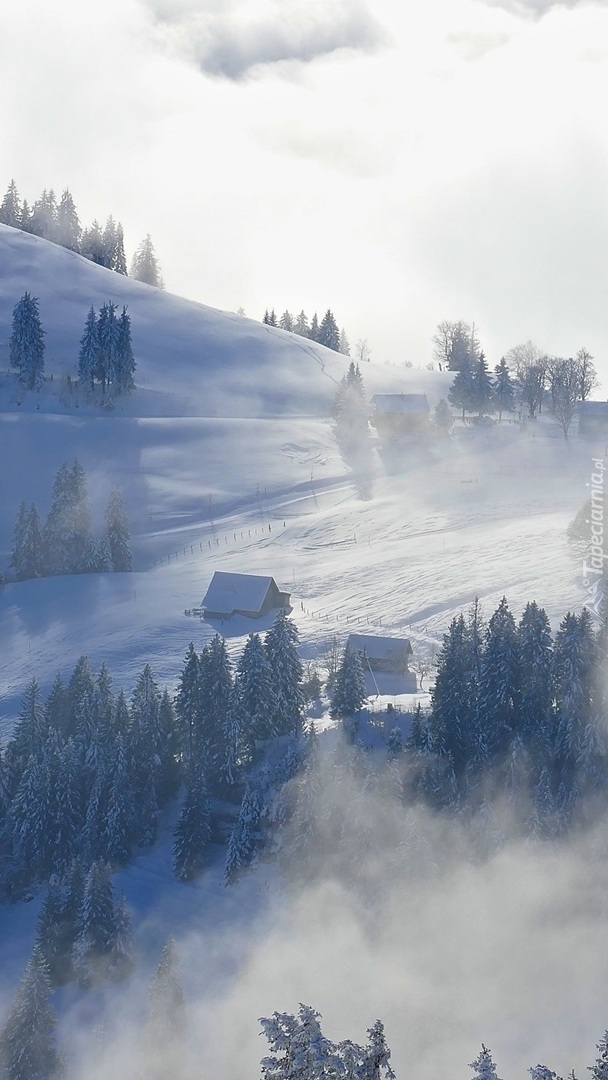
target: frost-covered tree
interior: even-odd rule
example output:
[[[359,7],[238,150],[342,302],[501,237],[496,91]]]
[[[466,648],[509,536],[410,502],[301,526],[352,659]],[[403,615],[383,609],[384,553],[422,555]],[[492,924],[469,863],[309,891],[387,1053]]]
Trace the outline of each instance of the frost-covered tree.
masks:
[[[56,236],[57,212],[57,203],[53,189],[45,189],[38,200],[34,203],[29,224],[29,231],[36,235],[55,242]]]
[[[16,228],[21,228],[21,208],[19,194],[14,179],[12,179],[0,205],[0,223]]]
[[[195,748],[198,742],[198,730],[202,708],[200,680],[200,664],[199,657],[192,642],[189,643],[175,698],[175,703],[181,755],[184,760],[189,763],[193,761]]]
[[[17,722],[13,730],[12,737],[7,747],[6,756],[12,790],[14,790],[26,767],[32,759],[40,760],[47,739],[48,727],[40,685],[35,675],[27,685],[23,698]]]
[[[81,254],[96,264],[102,266],[106,266],[106,255],[102,229],[96,218],[91,225],[83,231],[81,238]]]
[[[163,288],[162,278],[159,265],[151,238],[148,233],[143,241],[139,245],[133,257],[130,273],[133,278],[139,281],[159,288]]]
[[[331,715],[345,720],[355,718],[363,707],[366,697],[364,669],[360,652],[356,649],[345,648],[340,665],[337,672],[331,700],[330,711]]]
[[[504,357],[495,368],[494,395],[494,406],[499,415],[499,422],[502,418],[503,412],[513,412],[515,408],[515,389],[508,366]]]
[[[482,1044],[480,1052],[475,1060],[469,1066],[473,1071],[476,1080],[499,1080],[496,1068],[492,1058],[491,1052]]]
[[[80,384],[88,394],[94,391],[94,384],[99,368],[99,340],[97,318],[94,307],[92,305],[87,316],[83,334],[80,343],[80,348],[78,362],[78,375]]]
[[[340,352],[340,332],[333,314],[331,310],[327,309],[319,327],[318,342],[333,351]]]
[[[0,1070],[3,1080],[58,1080],[62,1073],[61,1060],[56,1041],[56,1017],[50,1003],[51,987],[49,972],[40,947],[35,947],[17,992],[15,1000],[0,1034]]]
[[[463,359],[448,393],[448,400],[450,404],[462,410],[462,420],[464,421],[466,412],[474,411],[477,406],[476,391],[472,367],[471,362],[467,359]]]
[[[298,642],[298,633],[296,625],[285,612],[280,612],[271,628],[265,636],[265,646],[266,654],[272,670],[273,687],[276,700],[275,726],[277,734],[291,734],[297,737],[302,731],[304,708],[304,700],[302,691],[303,669],[297,650]]]
[[[608,1076],[608,1029],[597,1044],[598,1056],[593,1065],[588,1068],[594,1080],[607,1080]]]
[[[260,635],[256,633],[249,635],[238,664],[235,688],[236,704],[243,718],[243,731],[247,744],[247,750],[250,757],[254,754],[256,741],[266,739],[275,735],[276,697],[274,690],[272,671]]]
[[[95,374],[96,378],[101,384],[103,394],[114,379],[116,367],[116,354],[118,334],[118,324],[116,316],[117,305],[109,301],[100,308],[97,326],[98,344],[98,351],[97,368]]]
[[[41,576],[44,564],[44,542],[42,525],[34,502],[29,507],[22,501],[19,511],[14,531],[12,556],[11,562],[18,580],[25,580]]]
[[[308,337],[310,332],[307,316],[302,309],[295,321],[294,332],[303,337]]]
[[[118,732],[114,741],[114,755],[107,792],[107,799],[104,816],[101,822],[101,846],[105,857],[111,865],[120,865],[126,863],[130,856],[135,826],[136,810],[134,803],[126,751],[122,734]]]
[[[113,391],[117,395],[130,393],[135,389],[134,374],[136,365],[132,347],[130,315],[124,305],[122,311],[117,321],[115,346],[111,376]]]
[[[186,795],[180,817],[175,830],[173,851],[174,859],[174,873],[181,881],[188,881],[198,876],[203,868],[211,835],[210,824],[210,812],[208,788],[204,774],[201,770],[191,769],[189,774]]]
[[[20,380],[28,390],[41,390],[44,378],[44,331],[40,320],[38,299],[26,291],[13,310],[11,335],[9,345],[10,366],[18,370]]]
[[[490,758],[506,750],[517,726],[519,650],[515,623],[504,596],[489,622],[482,660],[477,722],[477,728],[482,733]]]
[[[113,572],[130,572],[132,568],[132,560],[129,545],[130,534],[128,521],[120,489],[116,487],[111,493],[109,498],[105,516],[106,532],[110,549],[111,567]]]
[[[343,355],[350,356],[350,344],[344,328],[340,329],[339,344],[339,352]]]
[[[179,976],[179,965],[175,941],[171,936],[163,948],[157,970],[150,986],[148,1015],[144,1036],[146,1077],[150,1080],[164,1080],[169,1073],[176,1080],[183,1080],[183,1047],[185,1032],[185,998]]]
[[[453,427],[454,419],[452,412],[446,399],[441,399],[435,408],[433,415],[433,424],[437,431],[443,435],[447,435]]]
[[[44,529],[45,571],[47,575],[89,573],[96,569],[97,552],[92,533],[85,470],[76,459],[71,467],[64,461],[58,472],[53,485],[51,506]]]
[[[259,826],[263,803],[262,793],[258,785],[254,781],[250,781],[247,785],[242,801],[238,819],[232,831],[228,846],[224,870],[224,883],[229,884],[235,881],[238,875],[251,864],[254,857],[259,838]]]
[[[288,331],[293,332],[294,326],[294,321],[292,316],[288,310],[286,310],[281,316],[279,320],[279,327],[284,330]]]
[[[389,1080],[395,1080],[395,1074],[390,1064],[391,1052],[387,1044],[382,1021],[378,1019],[367,1031],[368,1040],[364,1049],[363,1058],[357,1072],[357,1080],[381,1080],[385,1078]]]
[[[82,902],[77,918],[77,931],[72,956],[75,971],[81,986],[90,986],[110,977],[110,968],[117,935],[116,910],[109,868],[105,864],[95,862],[91,867],[86,877]]]
[[[115,906],[114,919],[114,931],[108,963],[108,978],[114,982],[119,982],[128,977],[134,967],[132,929],[130,917],[125,897],[122,893]]]
[[[57,210],[55,236],[57,243],[66,248],[76,252],[80,252],[80,241],[82,230],[72,195],[69,190],[65,189],[62,194]]]
[[[484,415],[491,411],[494,399],[494,387],[492,377],[491,377],[485,355],[483,351],[472,361],[471,370],[473,397],[474,404],[480,416]]]
[[[202,652],[199,666],[200,714],[196,733],[195,752],[201,768],[206,770],[209,782],[214,789],[234,782],[236,769],[241,749],[240,739],[235,740],[232,711],[233,685],[232,665],[227,653],[225,639],[216,634]]]

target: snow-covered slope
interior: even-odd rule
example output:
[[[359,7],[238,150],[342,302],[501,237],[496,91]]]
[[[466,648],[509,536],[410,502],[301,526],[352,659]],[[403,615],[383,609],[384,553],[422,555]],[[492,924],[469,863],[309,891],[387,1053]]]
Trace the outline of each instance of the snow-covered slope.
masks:
[[[488,616],[505,593],[516,615],[531,598],[546,606],[554,626],[566,609],[585,603],[582,574],[565,547],[565,527],[587,496],[593,458],[605,448],[573,439],[568,447],[546,420],[525,429],[508,423],[489,429],[458,428],[451,437],[405,440],[389,457],[381,446],[364,490],[339,453],[329,420],[330,406],[347,360],[289,334],[173,297],[113,274],[43,241],[0,226],[0,506],[0,566],[7,566],[12,526],[20,499],[35,501],[45,515],[53,478],[63,459],[78,456],[86,468],[97,519],[110,486],[121,483],[134,530],[135,574],[58,578],[7,584],[0,591],[0,734],[9,730],[24,688],[35,673],[46,690],[58,669],[68,676],[80,654],[88,652],[95,670],[106,661],[118,687],[131,688],[144,663],[150,662],[161,682],[174,686],[190,639],[200,648],[219,629],[235,654],[251,629],[265,630],[272,619],[207,623],[183,614],[199,604],[214,570],[270,574],[290,592],[305,658],[317,656],[335,634],[342,642],[351,630],[409,635],[416,653],[437,643],[450,618],[478,595]],[[340,1017],[355,1010],[360,1029],[378,1013],[384,1016],[404,1062],[411,1030],[427,1032],[434,1045],[436,999],[451,941],[440,951],[440,975],[423,991],[417,1017],[407,967],[416,951],[409,941],[396,951],[391,930],[385,955],[370,954],[357,934],[344,936],[343,910],[328,894],[307,909],[317,919],[304,936],[261,947],[252,957],[229,1021],[246,1029],[247,1069],[215,1068],[216,1076],[249,1076],[256,1052],[256,1014],[308,1000]],[[171,874],[169,821],[159,847],[137,858],[119,879],[135,912],[138,943],[154,952],[169,932],[201,931],[187,962],[205,972],[204,1019],[212,1030],[218,988],[250,953],[250,923],[292,919],[292,899],[277,897],[273,866],[265,866],[227,894],[221,885],[221,852],[212,870],[193,886],[178,886]],[[73,374],[86,309],[109,299],[129,306],[137,361],[137,392],[111,412],[62,404],[50,389],[39,396],[21,394],[5,369],[12,308],[26,289],[38,296],[47,338],[47,372]],[[1,990],[11,991],[32,944],[40,898],[5,911],[0,928]],[[370,363],[363,373],[368,396],[379,391],[425,391],[432,405],[448,391],[449,375]],[[440,909],[422,935],[400,907],[394,926],[408,928],[421,940],[435,941],[438,925],[451,934],[453,912]],[[457,1029],[462,1013],[453,1001],[465,997],[459,984],[442,1010]],[[361,988],[356,996],[344,991],[340,977]],[[293,1001],[277,997],[277,985],[289,988]],[[85,1030],[96,1024],[89,1002]],[[476,1015],[465,1030],[479,1032]],[[401,1036],[405,1006],[410,1026]],[[461,898],[460,911],[468,911],[470,897]],[[458,959],[447,966],[460,978]]]

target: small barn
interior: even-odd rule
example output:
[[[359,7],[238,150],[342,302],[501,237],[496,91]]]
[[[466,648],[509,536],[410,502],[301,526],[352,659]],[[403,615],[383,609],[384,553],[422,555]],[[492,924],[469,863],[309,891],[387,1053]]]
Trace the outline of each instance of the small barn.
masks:
[[[258,618],[275,609],[285,609],[290,607],[290,594],[279,589],[273,577],[224,572],[216,571],[201,604],[203,611],[203,617],[210,617],[227,619],[236,614],[244,615],[250,618]]]
[[[409,674],[408,661],[413,652],[409,639],[356,634],[350,634],[347,643],[347,650],[360,652],[365,664],[369,664],[369,668],[373,671],[385,672],[398,675]]]
[[[384,434],[390,436],[423,432],[429,429],[430,411],[426,394],[421,393],[409,394],[375,394],[370,402],[373,406],[372,422],[379,434]]]
[[[580,435],[587,436],[593,436],[598,435],[603,437],[608,435],[608,401],[584,401],[579,404],[578,425],[578,431]]]

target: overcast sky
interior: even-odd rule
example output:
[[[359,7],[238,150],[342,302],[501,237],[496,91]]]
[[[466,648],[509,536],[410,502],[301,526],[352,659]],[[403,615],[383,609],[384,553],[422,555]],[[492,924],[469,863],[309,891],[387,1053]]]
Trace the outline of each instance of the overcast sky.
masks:
[[[129,255],[147,231],[153,238],[168,289],[208,304],[261,318],[265,307],[322,312],[330,306],[352,341],[366,336],[377,361],[428,363],[435,324],[444,318],[474,321],[493,366],[510,346],[530,338],[550,352],[568,355],[585,343],[608,376],[608,121],[608,3],[534,0],[250,0],[61,0],[10,0],[3,10],[0,43],[0,186],[3,192],[12,176],[30,202],[46,187],[71,189],[83,222],[111,213],[124,224]]]

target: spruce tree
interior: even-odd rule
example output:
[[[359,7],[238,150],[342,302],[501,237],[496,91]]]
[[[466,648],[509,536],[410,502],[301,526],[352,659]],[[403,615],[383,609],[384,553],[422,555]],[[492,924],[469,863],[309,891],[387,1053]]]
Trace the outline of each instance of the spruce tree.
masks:
[[[93,863],[86,877],[82,902],[77,918],[77,931],[72,956],[75,971],[81,985],[87,987],[110,977],[110,967],[116,936],[116,912],[109,869],[104,863]]]
[[[476,1059],[469,1066],[473,1071],[476,1080],[499,1080],[496,1069],[490,1051],[482,1044],[480,1052]]]
[[[138,247],[133,257],[130,274],[136,280],[161,289],[163,286],[159,265],[151,238],[149,233]]]
[[[504,596],[489,622],[482,662],[477,724],[482,733],[491,758],[506,750],[517,726],[518,704],[518,675],[519,653],[515,623]]]
[[[18,191],[14,180],[12,179],[0,205],[0,223],[15,228],[21,228],[21,209]]]
[[[238,749],[234,746],[230,724],[230,712],[233,689],[232,667],[227,653],[225,640],[218,633],[211,641],[200,656],[199,679],[201,710],[197,728],[196,751],[200,765],[206,769],[209,782],[213,789],[221,789],[224,783],[232,783],[235,760]]]
[[[297,652],[298,634],[296,625],[285,612],[280,612],[265,638],[265,650],[272,671],[273,687],[276,700],[275,726],[277,734],[287,733],[298,737],[302,731],[304,708],[302,688],[303,671],[301,662]]]
[[[262,811],[262,797],[259,788],[254,781],[250,781],[247,785],[242,801],[238,818],[231,834],[228,846],[224,870],[224,884],[233,883],[239,873],[249,866],[253,860],[258,840],[259,823]]]
[[[339,667],[331,700],[330,713],[333,717],[352,718],[362,710],[366,697],[364,669],[359,650],[346,648]]]
[[[80,348],[78,362],[78,375],[80,384],[87,394],[93,394],[95,379],[98,373],[100,360],[99,355],[100,350],[97,319],[94,308],[92,305],[87,316],[83,334],[80,343]]]
[[[275,736],[276,696],[274,690],[272,672],[259,634],[254,633],[248,637],[237,668],[237,676],[235,692],[243,720],[243,728],[247,743],[248,756],[253,757],[256,742]]]
[[[472,369],[470,361],[466,359],[462,363],[456,375],[448,393],[448,401],[455,407],[462,409],[462,420],[464,421],[466,411],[473,411],[476,407],[476,392]]]
[[[319,343],[336,352],[340,352],[340,333],[334,316],[330,309],[327,309],[319,328],[317,339]]]
[[[185,998],[179,976],[179,966],[174,938],[170,937],[163,948],[157,970],[150,986],[148,1015],[144,1038],[146,1066],[146,1077],[150,1080],[164,1080],[168,1073],[176,1080],[183,1080],[183,1065],[182,1058],[185,1033]]]
[[[11,564],[18,580],[26,580],[40,576],[43,570],[44,560],[44,546],[41,522],[35,504],[28,506],[22,501],[19,511],[14,531]]]
[[[10,366],[18,370],[20,380],[28,390],[41,390],[44,380],[44,331],[41,324],[37,298],[32,297],[30,293],[26,291],[13,310],[11,334],[9,348]]]
[[[66,188],[63,193],[57,210],[56,225],[56,242],[62,246],[75,252],[80,252],[80,241],[82,230],[72,195]]]
[[[200,662],[193,643],[190,642],[184,661],[184,666],[181,674],[175,699],[176,712],[181,755],[187,763],[191,763],[195,757],[195,747],[198,742],[198,731],[201,718],[202,707],[200,681]]]
[[[186,795],[182,811],[175,830],[173,851],[174,859],[174,873],[182,881],[189,881],[198,876],[203,869],[211,834],[210,825],[210,810],[208,789],[204,773],[198,769],[191,769],[189,773]]]
[[[490,411],[494,398],[494,388],[492,378],[489,372],[488,365],[484,353],[480,352],[478,357],[473,361],[471,369],[473,396],[473,401],[480,417]]]
[[[507,412],[512,413],[515,408],[515,389],[504,356],[495,368],[494,399],[494,405],[499,414],[499,422],[502,418],[502,413]]]
[[[94,377],[101,383],[102,391],[104,395],[115,377],[116,367],[116,357],[118,338],[118,322],[116,316],[117,305],[108,301],[101,307],[97,324],[98,350],[97,369]]]
[[[57,213],[57,205],[54,191],[44,189],[40,198],[33,204],[29,228],[29,232],[51,241],[56,241]]]
[[[3,1080],[58,1080],[61,1073],[61,1062],[56,1041],[56,1017],[50,1004],[51,986],[49,972],[41,950],[36,946],[19,986],[14,1003],[0,1034],[0,1067]]]
[[[122,312],[117,321],[115,345],[111,378],[114,393],[118,395],[130,393],[135,389],[134,374],[136,365],[132,346],[130,317],[127,312],[127,308],[123,306]]]
[[[391,1052],[387,1044],[382,1021],[376,1020],[373,1026],[367,1030],[368,1040],[364,1050],[363,1059],[357,1073],[357,1080],[381,1080],[385,1078],[389,1080],[395,1080],[395,1074],[390,1064]]]
[[[123,500],[119,488],[115,488],[110,495],[105,515],[106,533],[108,538],[112,572],[130,572],[132,568],[132,560],[129,546],[130,532]]]

